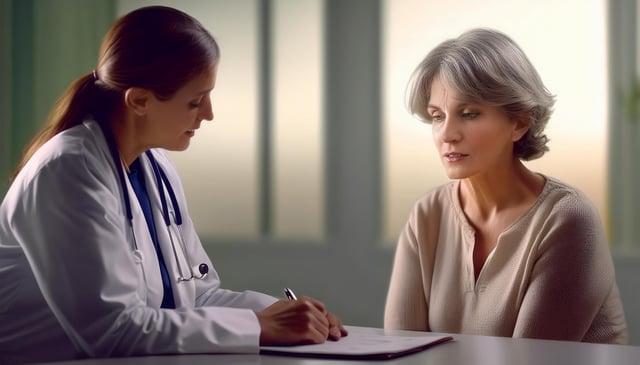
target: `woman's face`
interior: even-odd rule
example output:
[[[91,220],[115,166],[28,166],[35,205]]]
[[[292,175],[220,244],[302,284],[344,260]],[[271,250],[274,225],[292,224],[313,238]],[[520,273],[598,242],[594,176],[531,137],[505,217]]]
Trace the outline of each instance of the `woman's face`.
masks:
[[[148,112],[146,120],[146,138],[152,146],[159,147],[174,151],[182,151],[188,147],[192,138],[203,120],[211,121],[214,117],[212,107],[211,92],[215,86],[217,70],[217,62],[189,81],[168,100],[161,100],[151,95],[148,101]]]
[[[428,112],[432,119],[432,130],[435,146],[440,155],[446,173],[450,179],[460,179],[491,174],[511,166],[514,158],[513,151],[514,142],[520,139],[527,130],[526,126],[511,119],[502,108],[485,105],[465,99],[456,89],[449,86],[437,75],[432,82]]]

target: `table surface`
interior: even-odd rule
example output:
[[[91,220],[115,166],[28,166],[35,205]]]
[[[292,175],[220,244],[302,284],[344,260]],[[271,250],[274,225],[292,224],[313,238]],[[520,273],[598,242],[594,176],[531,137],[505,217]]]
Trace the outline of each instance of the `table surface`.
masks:
[[[510,364],[525,365],[529,364],[544,365],[556,364],[569,365],[589,365],[593,364],[622,365],[640,365],[640,347],[632,346],[595,344],[575,342],[512,338],[472,335],[452,334],[453,341],[437,345],[420,352],[388,360],[344,360],[249,354],[206,354],[153,356],[83,360],[51,363],[46,364],[91,365],[129,365],[133,364],[166,365],[214,365],[218,364],[233,365],[279,365],[348,364],[377,363],[407,365],[441,364],[452,365],[472,364],[477,365],[493,365]],[[420,336],[425,333],[408,331],[390,331],[377,328],[346,326],[350,333]]]

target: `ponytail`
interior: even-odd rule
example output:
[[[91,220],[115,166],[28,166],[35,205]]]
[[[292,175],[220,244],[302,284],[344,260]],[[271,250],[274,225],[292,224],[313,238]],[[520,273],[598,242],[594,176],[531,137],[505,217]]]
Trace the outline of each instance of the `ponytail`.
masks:
[[[44,125],[26,146],[20,161],[13,172],[10,176],[10,181],[13,181],[20,171],[39,148],[53,137],[59,133],[82,123],[84,118],[91,115],[102,120],[109,116],[101,112],[110,109],[106,106],[110,104],[107,100],[102,100],[103,106],[96,102],[100,93],[100,99],[103,99],[106,93],[101,91],[98,82],[96,71],[75,79],[55,103],[46,120]]]

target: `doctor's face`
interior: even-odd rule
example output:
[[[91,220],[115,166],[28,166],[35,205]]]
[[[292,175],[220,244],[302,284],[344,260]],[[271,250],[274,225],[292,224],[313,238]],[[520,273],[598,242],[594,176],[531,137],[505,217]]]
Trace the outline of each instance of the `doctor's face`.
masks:
[[[161,100],[152,95],[149,101],[148,118],[149,138],[153,140],[153,145],[174,151],[181,151],[186,149],[189,145],[191,138],[195,136],[196,131],[204,120],[212,121],[214,116],[212,108],[211,93],[215,86],[217,71],[217,62],[189,81],[168,100]]]

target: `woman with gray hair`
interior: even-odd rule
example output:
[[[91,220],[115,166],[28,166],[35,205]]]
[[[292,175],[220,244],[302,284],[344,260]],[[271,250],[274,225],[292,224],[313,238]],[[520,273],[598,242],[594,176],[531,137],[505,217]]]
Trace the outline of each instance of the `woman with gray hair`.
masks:
[[[544,129],[551,115],[554,100],[525,54],[515,42],[503,33],[488,29],[474,29],[441,44],[431,51],[415,70],[409,88],[409,110],[432,126],[433,139],[447,175],[452,181],[427,193],[417,201],[399,238],[384,315],[384,328],[607,343],[627,343],[627,329],[610,251],[597,209],[582,192],[552,177],[531,171],[522,161],[541,157],[548,149]]]

